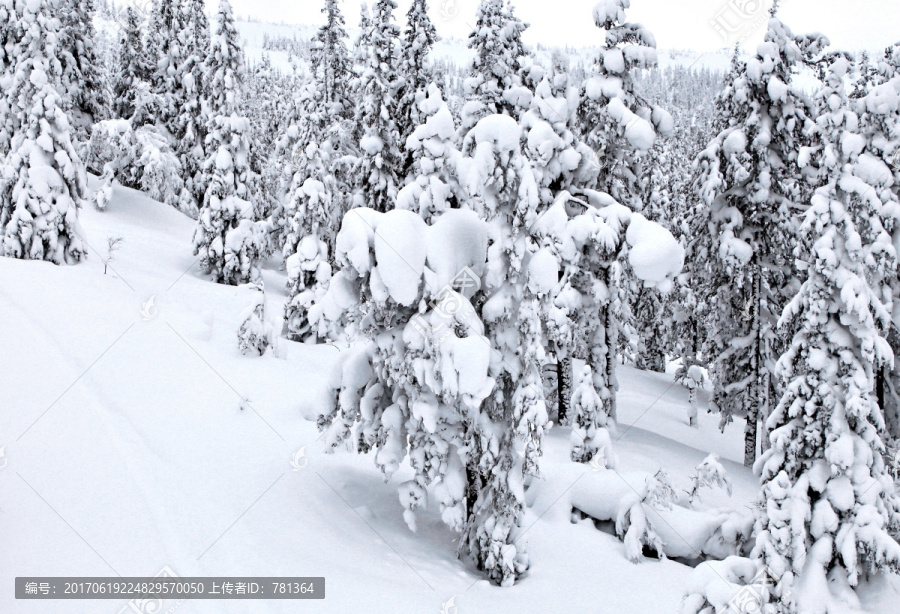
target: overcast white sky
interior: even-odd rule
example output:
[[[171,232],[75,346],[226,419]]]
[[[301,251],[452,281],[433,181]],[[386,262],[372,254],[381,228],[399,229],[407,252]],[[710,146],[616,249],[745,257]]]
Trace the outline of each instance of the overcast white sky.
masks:
[[[732,45],[736,38],[742,39],[742,44],[752,48],[761,40],[764,29],[764,12],[771,4],[771,0],[633,0],[628,20],[644,23],[654,34],[661,49],[684,48],[706,50]],[[778,14],[796,33],[821,32],[827,35],[834,46],[852,50],[861,49],[879,50],[900,40],[900,2],[893,0],[783,0]],[[591,12],[596,0],[513,0],[518,15],[531,25],[526,34],[528,43],[541,42],[550,45],[587,45],[601,42],[600,32],[593,24]],[[254,16],[263,21],[295,23],[320,23],[322,0],[231,0],[236,14]],[[465,38],[471,29],[478,0],[429,0],[431,17],[441,35]],[[341,0],[341,7],[351,28],[358,23],[360,0]],[[404,23],[409,0],[398,0],[397,22]],[[212,12],[217,6],[217,0],[206,0]]]

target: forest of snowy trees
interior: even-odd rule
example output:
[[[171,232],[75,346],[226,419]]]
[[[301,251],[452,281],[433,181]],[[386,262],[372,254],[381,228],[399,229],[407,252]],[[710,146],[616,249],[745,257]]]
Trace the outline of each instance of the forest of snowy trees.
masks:
[[[241,352],[263,356],[281,337],[308,344],[350,342],[318,422],[326,448],[369,453],[386,480],[407,462],[414,476],[398,486],[403,519],[416,532],[418,511],[430,500],[458,536],[458,556],[496,584],[509,587],[529,571],[529,556],[520,542],[528,486],[541,476],[542,440],[551,427],[569,430],[571,462],[614,468],[619,364],[660,372],[677,363],[676,381],[693,392],[707,387],[722,430],[737,418],[744,422],[744,460],[760,480],[757,507],[743,529],[717,527],[723,547],[707,554],[716,573],[749,582],[764,570],[775,579],[760,598],[770,612],[805,612],[807,593],[827,582],[851,590],[875,574],[900,571],[900,304],[900,45],[876,55],[835,50],[824,35],[795,35],[772,9],[763,44],[735,51],[727,75],[704,68],[659,67],[654,33],[627,18],[631,0],[600,0],[593,10],[598,49],[586,66],[561,48],[537,52],[524,44],[513,0],[480,0],[468,43],[473,59],[465,68],[430,59],[438,37],[426,0],[413,0],[405,17],[392,0],[363,4],[359,31],[350,36],[338,0],[321,0],[324,23],[310,40],[266,38],[266,49],[287,49],[300,67],[291,72],[246,59],[228,0],[208,16],[204,0],[153,0],[150,10],[106,0],[0,0],[0,237],[4,257],[73,265],[90,256],[78,211],[107,207],[118,185],[138,190],[196,220],[191,249],[211,283],[253,286],[255,299],[238,334]],[[628,552],[667,554],[643,506],[673,504],[665,481],[648,479],[647,490],[612,516]],[[273,264],[286,270],[288,300],[283,314],[267,313],[262,268]],[[683,612],[722,613],[722,598],[698,580],[682,603]],[[697,487],[728,482],[712,457],[698,472]],[[99,18],[116,22],[118,41],[94,31]],[[796,84],[799,73],[814,76],[814,90]]]

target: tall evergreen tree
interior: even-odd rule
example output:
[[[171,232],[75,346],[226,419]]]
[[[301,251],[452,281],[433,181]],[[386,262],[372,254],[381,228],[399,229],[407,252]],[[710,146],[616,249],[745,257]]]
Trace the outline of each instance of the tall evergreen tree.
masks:
[[[805,55],[787,27],[772,14],[763,44],[731,80],[731,84],[718,100],[725,103],[720,121],[725,126],[698,158],[697,193],[703,202],[695,225],[706,245],[695,254],[706,277],[706,304],[710,305],[708,339],[704,352],[712,362],[713,404],[720,413],[722,428],[738,415],[746,418],[745,463],[751,465],[756,457],[758,422],[767,416],[777,396],[776,380],[772,376],[775,363],[783,348],[784,339],[774,326],[787,298],[793,273],[790,253],[797,237],[791,210],[806,194],[805,177],[812,171],[801,169],[798,154],[809,141],[814,128],[806,97],[791,87],[792,72]]]
[[[439,39],[436,30],[427,13],[428,7],[427,0],[413,0],[407,15],[407,24],[403,33],[402,48],[400,59],[400,74],[402,81],[396,113],[400,142],[405,144],[412,133],[425,119],[419,111],[418,102],[424,99],[427,89],[433,78],[428,56],[432,47]],[[412,156],[406,155],[399,177],[405,178],[412,164]]]
[[[184,25],[179,33],[182,61],[179,71],[181,76],[180,93],[176,103],[174,126],[175,147],[181,163],[186,187],[198,208],[202,205],[209,178],[203,166],[206,158],[205,144],[209,109],[205,103],[211,96],[206,78],[206,59],[210,49],[210,26],[205,11],[205,0],[189,0],[181,7],[182,13],[180,22]]]
[[[900,45],[894,45],[886,49],[883,57],[870,60],[865,56],[857,62],[854,90],[851,96],[851,104],[859,117],[860,131],[867,138],[869,153],[886,166],[893,175],[893,183],[889,189],[900,200]],[[876,396],[880,407],[884,410],[887,431],[895,441],[900,441],[900,319],[894,318],[885,335],[893,350],[895,358],[893,366],[883,365],[876,373]],[[894,302],[900,304],[900,276],[892,278]],[[896,225],[893,231],[895,245],[900,243],[900,225]]]
[[[796,250],[808,259],[806,280],[781,317],[781,326],[794,325],[796,332],[777,365],[777,373],[784,381],[784,394],[767,421],[771,447],[759,460],[762,482],[762,512],[757,525],[756,555],[778,580],[774,593],[775,612],[794,612],[811,597],[820,603],[828,597],[808,595],[810,587],[855,587],[864,574],[888,570],[900,573],[900,545],[890,533],[900,529],[900,502],[883,460],[884,418],[875,398],[875,370],[892,359],[891,349],[882,334],[891,319],[891,294],[881,287],[889,276],[896,276],[897,256],[889,231],[900,219],[900,209],[887,188],[892,181],[886,165],[873,174],[874,157],[866,152],[866,140],[859,132],[858,116],[850,109],[843,81],[851,63],[840,54],[831,59],[825,86],[818,97],[821,111],[818,120],[822,170],[825,182],[814,194],[800,230],[812,241],[808,250]]]
[[[60,4],[58,16],[61,22],[59,38],[59,56],[63,66],[62,86],[64,99],[78,140],[83,141],[87,140],[92,124],[106,118],[109,102],[105,96],[106,92],[102,84],[100,60],[95,48],[96,32],[93,23],[95,9],[94,0],[65,0]]]
[[[111,111],[114,117],[130,119],[136,111],[135,101],[142,84],[149,83],[151,67],[147,65],[142,33],[144,24],[140,15],[132,6],[128,6],[125,10],[123,23],[120,34],[118,64],[113,84],[114,99]]]
[[[343,108],[333,108],[337,105],[346,106],[348,93],[346,88],[351,68],[351,62],[346,44],[347,36],[345,28],[345,20],[336,0],[326,0],[322,10],[326,17],[326,22],[318,31],[314,39],[314,51],[311,58],[311,69],[320,81],[323,92],[323,99],[330,108],[331,115],[341,115],[347,111]],[[363,29],[366,24],[360,24]]]
[[[144,47],[151,68],[150,77],[151,92],[157,97],[154,121],[158,122],[173,134],[177,133],[177,116],[182,96],[181,65],[183,60],[181,32],[184,26],[180,0],[155,0],[149,19],[149,27]]]
[[[582,101],[578,114],[584,140],[597,154],[599,161],[598,189],[609,194],[619,202],[637,210],[643,207],[644,186],[642,185],[644,153],[651,149],[658,133],[665,137],[672,132],[673,124],[671,116],[663,110],[650,104],[637,94],[634,74],[640,70],[656,68],[657,64],[656,40],[652,33],[640,24],[625,21],[625,11],[630,5],[630,0],[611,0],[597,4],[593,12],[596,26],[605,31],[605,43],[598,56],[592,76],[585,81],[582,90]]]
[[[465,97],[466,102],[461,113],[463,134],[472,128],[481,118],[494,113],[508,114],[517,120],[522,111],[527,109],[531,100],[531,93],[523,84],[522,73],[526,51],[521,39],[522,34],[528,25],[515,16],[510,2],[505,7],[502,0],[481,0],[476,15],[476,24],[469,38],[468,46],[475,54],[464,83]]]
[[[59,20],[55,18],[64,0],[40,0],[29,2],[4,2],[10,27],[22,34],[7,51],[12,61],[4,97],[15,127],[12,134],[10,150],[3,159],[0,180],[0,226],[4,230],[3,251],[7,257],[44,260],[60,264],[77,262],[87,255],[78,220],[78,209],[82,205],[86,188],[86,174],[84,166],[72,144],[63,91],[64,68],[61,58]]]
[[[394,22],[393,12],[397,5],[394,0],[377,0],[371,26],[362,47],[365,57],[355,92],[357,99],[355,119],[360,136],[359,145],[359,161],[357,169],[357,203],[382,212],[392,209],[400,184],[398,175],[402,165],[399,134],[396,121],[398,76],[397,69],[397,53],[399,49],[399,29]]]
[[[313,39],[312,79],[301,91],[297,114],[288,130],[287,141],[293,143],[292,159],[293,173],[285,199],[282,226],[283,238],[282,253],[288,273],[288,302],[285,308],[285,334],[291,338],[304,339],[312,333],[307,320],[307,308],[326,291],[331,272],[329,262],[333,261],[335,241],[342,216],[349,206],[348,195],[352,188],[353,180],[344,155],[355,151],[356,144],[349,142],[351,137],[345,126],[352,107],[348,98],[347,84],[350,76],[350,62],[347,50],[343,16],[335,0],[326,0],[323,10],[327,20]]]
[[[14,18],[14,7],[11,3],[3,2],[0,5],[0,90],[4,93],[0,98],[0,160],[8,152],[12,134],[15,128],[14,121],[14,115],[10,113],[10,99],[5,93],[10,91],[12,78],[12,69],[15,59],[12,53],[18,39],[21,35],[18,20]]]
[[[262,224],[253,222],[255,213],[250,186],[253,180],[249,166],[250,145],[250,121],[237,113],[241,109],[242,59],[231,6],[228,0],[220,0],[215,31],[212,36],[210,53],[206,63],[205,81],[208,85],[210,117],[207,126],[207,159],[204,168],[209,180],[194,237],[194,253],[200,255],[202,268],[218,282],[235,285],[259,279],[258,260],[265,251],[265,233]]]

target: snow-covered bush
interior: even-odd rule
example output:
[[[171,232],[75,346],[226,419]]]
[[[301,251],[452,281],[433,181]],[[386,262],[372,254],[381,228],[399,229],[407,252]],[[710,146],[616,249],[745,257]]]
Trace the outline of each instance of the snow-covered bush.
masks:
[[[731,496],[733,487],[731,480],[727,477],[725,469],[719,461],[718,455],[714,454],[710,454],[696,467],[695,472],[691,478],[691,489],[689,492],[689,501],[692,505],[695,501],[700,501],[700,489],[711,487],[715,485],[726,490],[729,496]]]
[[[747,613],[771,611],[767,605],[773,580],[751,559],[738,556],[731,556],[723,560],[702,562],[692,573],[678,614],[716,614],[728,612]]]
[[[690,508],[690,503],[681,501],[667,475],[661,471],[654,474],[639,471],[618,473],[595,465],[595,470],[581,478],[570,492],[570,504],[573,510],[573,522],[586,515],[600,522],[615,522],[615,533],[624,543],[626,556],[633,562],[640,561],[645,547],[654,551],[659,558],[676,557],[691,560],[710,558],[719,559],[743,553],[745,544],[751,537],[754,519],[750,512],[722,509],[698,510]]]
[[[689,426],[697,426],[697,393],[704,388],[709,380],[703,368],[698,364],[681,364],[675,374],[675,380],[683,385],[689,391],[689,404],[687,409]]]
[[[253,204],[234,196],[221,197],[213,194],[208,196],[208,201],[200,212],[194,236],[195,254],[200,256],[200,264],[205,272],[212,275],[217,282],[235,285],[258,281],[260,273],[258,262],[267,249],[267,230],[269,226],[265,221],[253,221]]]
[[[99,210],[105,208],[113,182],[142,191],[152,198],[178,208],[187,215],[196,219],[198,212],[189,194],[185,193],[182,178],[182,168],[177,156],[168,143],[168,139],[153,126],[147,125],[134,129],[128,120],[116,119],[95,123],[87,149],[88,153],[87,163],[91,168],[102,169],[101,185],[93,201]]]
[[[579,481],[571,490],[572,509],[600,521],[614,521],[616,534],[624,542],[627,558],[633,562],[639,562],[645,545],[654,550],[660,558],[666,558],[664,543],[655,530],[654,523],[650,520],[649,509],[655,507],[671,509],[674,493],[664,473],[655,475],[631,473],[620,475],[611,470],[603,470]]]
[[[270,346],[274,345],[276,341],[273,326],[266,319],[266,300],[263,284],[260,282],[255,284],[249,284],[245,285],[252,293],[250,303],[242,315],[242,323],[237,333],[239,348],[243,355],[254,354],[262,356]]]
[[[301,341],[313,335],[308,318],[309,308],[324,297],[333,270],[329,262],[327,245],[315,235],[309,234],[300,240],[295,252],[286,259],[286,266],[288,278],[288,294],[290,298],[285,307],[285,315],[284,334],[289,338]]]

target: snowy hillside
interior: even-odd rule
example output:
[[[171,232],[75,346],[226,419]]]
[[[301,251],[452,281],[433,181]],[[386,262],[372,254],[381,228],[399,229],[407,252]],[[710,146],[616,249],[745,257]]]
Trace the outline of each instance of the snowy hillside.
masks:
[[[418,535],[409,531],[400,514],[395,489],[411,472],[403,467],[386,485],[369,457],[341,452],[328,455],[313,420],[332,401],[325,386],[330,367],[345,348],[280,341],[279,356],[243,357],[237,350],[236,331],[249,298],[247,291],[204,280],[187,246],[194,222],[171,208],[119,187],[105,213],[84,209],[81,217],[87,243],[99,251],[77,268],[0,258],[1,335],[8,349],[0,354],[6,411],[0,412],[6,465],[0,472],[0,537],[5,553],[0,559],[0,611],[22,613],[51,611],[43,603],[15,601],[11,592],[13,576],[152,576],[167,566],[180,576],[325,576],[327,598],[303,604],[316,612],[439,612],[452,597],[459,613],[582,611],[594,614],[675,611],[692,568],[672,560],[629,563],[622,543],[587,520],[571,522],[572,493],[585,493],[604,473],[640,489],[643,474],[665,469],[678,489],[690,489],[690,476],[709,451],[718,453],[734,485],[733,497],[716,488],[704,492],[699,509],[715,507],[746,511],[756,494],[756,478],[742,465],[742,425],[740,419],[719,434],[716,417],[700,411],[698,428],[687,426],[688,392],[670,377],[622,368],[616,473],[569,461],[569,428],[556,427],[548,434],[541,478],[528,489],[525,541],[535,561],[527,580],[507,589],[496,588],[456,560],[456,534],[444,525],[433,508],[419,514]],[[177,612],[296,612],[292,602],[185,601]],[[273,262],[263,270],[273,313],[280,312],[285,278]],[[55,601],[52,612],[101,612],[100,602]],[[893,612],[899,593],[887,589],[867,604],[870,612]],[[104,246],[111,235],[125,239],[107,275],[103,271]],[[109,602],[113,612],[125,602]]]
[[[0,611],[104,614],[333,612],[436,613],[888,614],[900,605],[900,43],[873,54],[836,47],[824,33],[801,34],[815,19],[786,23],[778,2],[724,2],[714,14],[648,0],[571,0],[571,7],[528,0],[373,0],[348,20],[344,0],[305,1],[279,11],[245,0],[0,0]],[[657,40],[700,47],[701,30],[748,43],[705,51],[657,49]],[[855,10],[875,35],[882,10]],[[859,29],[848,21],[833,27],[836,41]],[[305,25],[272,24],[300,12]]]

